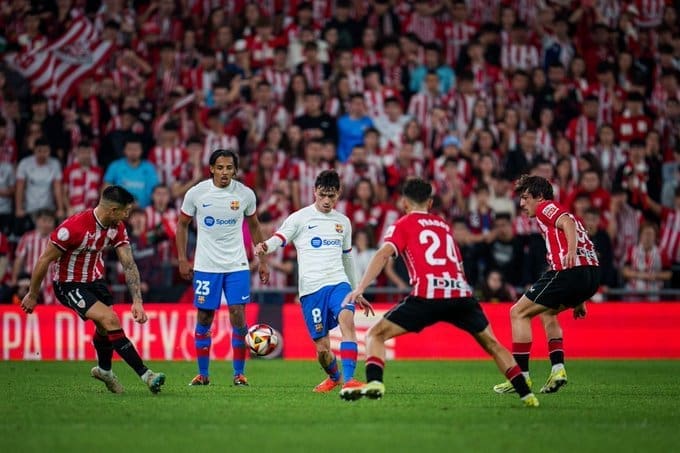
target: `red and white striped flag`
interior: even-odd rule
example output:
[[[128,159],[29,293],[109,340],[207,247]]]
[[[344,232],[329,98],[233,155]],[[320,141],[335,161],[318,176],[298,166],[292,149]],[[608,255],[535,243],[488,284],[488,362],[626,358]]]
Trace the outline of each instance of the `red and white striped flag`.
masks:
[[[25,77],[30,81],[33,91],[43,93],[50,101],[50,107],[55,108],[60,107],[71,93],[71,89],[86,76],[106,62],[113,49],[113,42],[100,40],[92,23],[86,17],[80,17],[74,21],[65,33],[54,42],[44,47],[23,53],[7,55],[5,60],[13,66]]]

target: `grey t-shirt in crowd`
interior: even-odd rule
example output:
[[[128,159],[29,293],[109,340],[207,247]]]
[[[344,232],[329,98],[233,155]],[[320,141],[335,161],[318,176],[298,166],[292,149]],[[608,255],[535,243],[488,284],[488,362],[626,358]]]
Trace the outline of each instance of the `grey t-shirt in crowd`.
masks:
[[[14,165],[4,162],[0,162],[0,190],[4,190],[15,185]],[[0,215],[4,215],[11,214],[13,210],[13,195],[5,196],[0,195]]]
[[[55,180],[62,181],[62,171],[60,163],[57,159],[50,157],[44,165],[38,165],[35,156],[30,156],[21,160],[17,169],[17,180],[23,179],[26,181],[24,201],[24,208],[27,213],[31,214],[41,209],[48,209],[55,210],[56,206],[53,188],[53,184]]]

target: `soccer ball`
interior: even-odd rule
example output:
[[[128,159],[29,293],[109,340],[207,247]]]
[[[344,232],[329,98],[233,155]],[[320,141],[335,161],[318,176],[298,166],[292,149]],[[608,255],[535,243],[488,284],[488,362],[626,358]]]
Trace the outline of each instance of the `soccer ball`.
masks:
[[[261,323],[250,327],[246,336],[245,341],[252,353],[258,356],[266,356],[272,353],[276,348],[279,342],[279,337],[276,331],[271,326]]]

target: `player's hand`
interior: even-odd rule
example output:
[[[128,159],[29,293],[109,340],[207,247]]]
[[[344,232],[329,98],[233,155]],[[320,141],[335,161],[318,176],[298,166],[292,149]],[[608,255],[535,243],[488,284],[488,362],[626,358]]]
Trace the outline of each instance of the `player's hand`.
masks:
[[[144,324],[148,319],[142,304],[141,302],[133,302],[131,310],[133,317],[134,321],[140,324]]]
[[[34,309],[37,304],[37,296],[32,294],[29,292],[23,298],[21,303],[21,307],[24,312],[28,314],[32,313]]]
[[[364,315],[369,317],[369,313],[373,317],[375,314],[374,310],[371,304],[365,298],[363,295],[359,295],[356,299],[355,302],[355,306],[359,308],[364,310]]]
[[[567,269],[571,268],[575,266],[576,258],[576,252],[567,252],[567,254],[562,258],[562,262],[563,266]]]
[[[178,265],[179,267],[179,272],[182,277],[183,278],[187,280],[191,280],[193,276],[193,270],[190,263],[187,261],[179,261]]]
[[[259,263],[258,270],[260,280],[263,284],[267,284],[269,282],[270,276],[270,272],[269,267],[267,263],[262,261]]]
[[[362,291],[355,289],[348,294],[343,301],[341,306],[344,307],[351,304],[357,304],[357,300],[360,296],[361,297],[363,298]]]
[[[585,318],[587,314],[587,310],[585,304],[583,303],[573,308],[573,315],[574,319],[581,319]]]
[[[261,256],[265,255],[268,249],[267,243],[263,242],[259,242],[255,247],[254,251],[255,255],[260,256]]]

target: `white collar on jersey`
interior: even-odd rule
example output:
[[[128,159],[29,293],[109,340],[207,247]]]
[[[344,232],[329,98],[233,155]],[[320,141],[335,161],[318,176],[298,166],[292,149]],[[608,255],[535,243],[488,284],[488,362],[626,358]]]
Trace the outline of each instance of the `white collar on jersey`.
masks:
[[[229,185],[223,188],[221,187],[216,186],[213,179],[211,178],[210,180],[211,188],[222,191],[228,191],[232,192],[234,190],[235,184],[233,184],[234,179],[232,178],[230,181]]]

